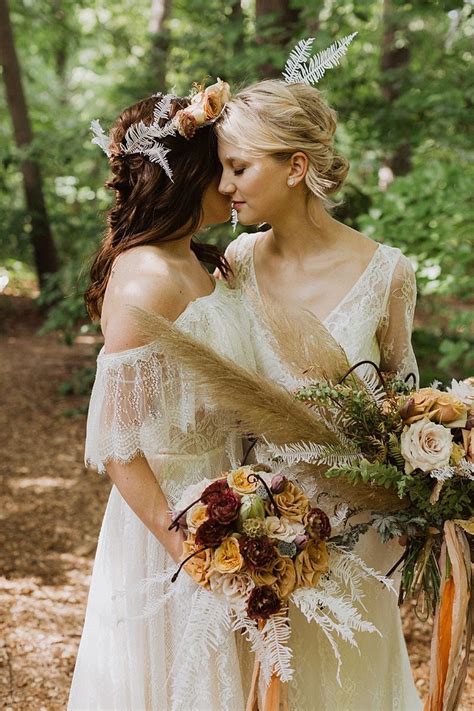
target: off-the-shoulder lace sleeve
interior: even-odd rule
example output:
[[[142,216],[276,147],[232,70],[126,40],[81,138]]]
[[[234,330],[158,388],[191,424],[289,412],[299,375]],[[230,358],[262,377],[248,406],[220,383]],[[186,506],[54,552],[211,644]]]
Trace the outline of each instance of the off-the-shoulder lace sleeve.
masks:
[[[409,260],[401,254],[393,272],[391,283],[387,291],[382,316],[377,335],[379,341],[381,357],[382,370],[398,372],[404,379],[409,373],[415,374],[417,385],[419,375],[416,360],[411,341],[414,312],[416,303],[416,282],[413,268]]]
[[[177,404],[175,388],[179,381],[155,343],[115,354],[99,354],[96,376],[89,407],[85,453],[86,465],[104,473],[106,461],[113,460],[127,462],[139,454],[150,456],[158,452],[169,443],[170,428],[176,419],[174,414]]]

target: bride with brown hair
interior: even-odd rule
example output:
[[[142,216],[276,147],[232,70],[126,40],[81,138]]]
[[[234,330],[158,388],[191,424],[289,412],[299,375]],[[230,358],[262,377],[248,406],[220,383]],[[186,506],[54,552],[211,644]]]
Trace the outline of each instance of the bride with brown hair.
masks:
[[[274,80],[263,81],[240,92],[230,100],[218,122],[219,156],[224,169],[219,190],[230,198],[239,220],[243,225],[269,224],[267,231],[240,235],[225,252],[232,268],[231,281],[243,293],[253,327],[252,343],[259,371],[291,390],[303,381],[304,373],[295,374],[293,367],[283,359],[274,335],[262,316],[271,309],[277,316],[279,308],[311,312],[344,349],[351,364],[370,359],[384,370],[397,372],[403,377],[419,373],[410,340],[416,295],[415,275],[408,259],[396,248],[376,242],[336,220],[330,213],[330,196],[341,188],[348,171],[348,162],[333,149],[333,138],[336,128],[336,116],[319,91],[300,80],[297,84]],[[412,679],[396,598],[374,580],[364,583],[366,613],[381,635],[357,635],[358,649],[340,641],[342,685],[336,682],[336,659],[321,629],[312,629],[296,609],[290,611],[292,632],[291,645],[294,653],[296,673],[289,689],[289,708],[302,711],[416,711],[422,707]],[[372,568],[387,572],[402,553],[398,543],[382,545],[372,529],[360,541],[356,551]],[[324,495],[331,495],[331,485],[329,480]],[[293,335],[290,331],[286,337],[290,343]]]
[[[105,342],[98,359],[87,424],[86,464],[111,478],[113,485],[101,529],[84,625],[68,706],[71,711],[122,711],[195,709],[205,711],[243,708],[244,700],[234,633],[225,631],[225,642],[214,649],[188,649],[187,630],[201,624],[203,637],[212,636],[214,620],[209,601],[211,595],[183,574],[174,585],[169,580],[182,554],[183,538],[168,529],[171,509],[189,484],[218,476],[228,465],[233,443],[218,412],[206,405],[194,387],[192,378],[154,342],[146,344],[130,306],[163,315],[178,327],[249,369],[255,366],[247,345],[249,337],[236,294],[210,276],[201,262],[207,262],[226,274],[229,265],[214,247],[196,242],[194,235],[208,225],[228,220],[231,200],[217,191],[221,170],[217,155],[217,142],[212,124],[227,97],[227,85],[221,82],[192,98],[150,97],[123,111],[112,130],[110,140],[95,122],[95,140],[108,154],[113,177],[107,184],[115,193],[115,204],[109,213],[107,234],[93,265],[86,301],[91,317],[100,319]],[[156,599],[163,603],[149,615]]]

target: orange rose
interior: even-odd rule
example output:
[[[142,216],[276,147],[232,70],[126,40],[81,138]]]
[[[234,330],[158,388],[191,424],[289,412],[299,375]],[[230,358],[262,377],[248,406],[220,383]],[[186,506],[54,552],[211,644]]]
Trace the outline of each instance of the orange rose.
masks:
[[[436,423],[446,425],[452,427],[463,427],[466,422],[468,409],[466,405],[453,395],[441,391],[433,388],[423,388],[410,395],[400,407],[400,414],[405,424],[409,425],[422,419],[426,418]]]

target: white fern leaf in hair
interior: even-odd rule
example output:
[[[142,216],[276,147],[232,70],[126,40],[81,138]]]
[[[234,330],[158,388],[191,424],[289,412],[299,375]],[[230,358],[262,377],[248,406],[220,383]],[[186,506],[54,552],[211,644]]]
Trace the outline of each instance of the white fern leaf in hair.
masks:
[[[156,143],[153,147],[147,150],[146,155],[150,161],[158,163],[169,179],[173,182],[172,171],[167,158],[167,154],[170,152],[170,148],[165,148],[162,144]]]
[[[350,44],[358,33],[353,33],[340,40],[337,40],[328,48],[319,52],[307,62],[302,64],[297,70],[291,83],[303,83],[309,85],[318,83],[328,69],[334,68],[339,65],[341,59],[345,55]]]
[[[141,120],[129,126],[126,132],[123,143],[121,145],[123,152],[127,154],[141,152],[150,147],[151,140],[149,133],[149,127]]]
[[[160,120],[163,118],[169,118],[169,115],[171,107],[171,102],[174,97],[173,94],[165,94],[160,101],[156,102],[154,109],[153,116],[153,124],[158,125]],[[159,95],[154,95],[157,99]]]
[[[92,139],[92,143],[98,145],[104,152],[109,158],[111,154],[110,151],[110,140],[108,136],[104,131],[101,125],[99,120],[92,120],[91,123],[90,130],[94,133],[94,138]]]
[[[295,79],[298,75],[300,68],[309,57],[315,38],[311,37],[300,41],[300,42],[294,47],[289,56],[282,74],[287,84],[295,83]]]

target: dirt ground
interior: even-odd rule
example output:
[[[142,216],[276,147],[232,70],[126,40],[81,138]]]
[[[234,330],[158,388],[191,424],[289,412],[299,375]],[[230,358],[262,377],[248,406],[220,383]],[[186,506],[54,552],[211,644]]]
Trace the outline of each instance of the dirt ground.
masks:
[[[83,404],[87,398],[60,395],[57,388],[75,369],[94,363],[95,345],[88,343],[76,343],[71,347],[61,344],[55,335],[35,336],[41,321],[27,298],[1,296],[0,301],[0,389],[2,406],[0,412],[1,480],[0,489],[0,697],[4,711],[53,711],[65,709],[80,636],[97,537],[110,486],[106,479],[85,470],[83,465],[84,415],[66,416],[65,412]],[[426,694],[431,626],[418,621],[409,607],[402,612],[414,677],[421,696]],[[474,677],[471,673],[464,695],[462,711],[474,710]]]

